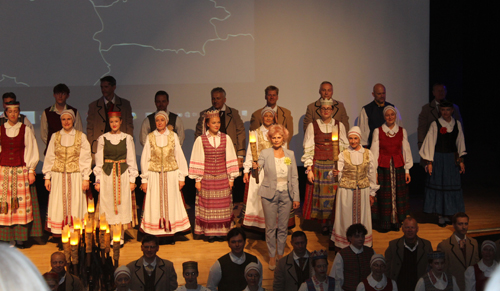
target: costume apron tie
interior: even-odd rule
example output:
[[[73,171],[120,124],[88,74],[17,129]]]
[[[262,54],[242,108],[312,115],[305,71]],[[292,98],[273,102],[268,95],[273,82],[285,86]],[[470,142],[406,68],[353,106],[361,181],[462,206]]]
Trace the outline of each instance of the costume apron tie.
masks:
[[[112,172],[111,174],[113,178],[113,190],[114,208],[115,214],[118,214],[118,205],[121,205],[121,177],[117,177],[118,173],[122,174],[121,173],[121,163],[125,163],[127,161],[125,160],[119,160],[117,161],[109,159],[105,159],[105,163],[112,163]]]
[[[163,161],[163,148],[160,148],[161,152],[161,171],[159,176],[160,182],[160,210],[159,229],[163,229],[167,232],[170,232],[171,226],[169,219],[168,212],[168,196],[167,172],[164,172]]]

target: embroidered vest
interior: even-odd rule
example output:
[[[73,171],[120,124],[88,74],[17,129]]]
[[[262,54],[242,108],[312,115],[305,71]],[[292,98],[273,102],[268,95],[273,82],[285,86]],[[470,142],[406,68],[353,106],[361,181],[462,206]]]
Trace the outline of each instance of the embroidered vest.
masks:
[[[384,168],[390,168],[390,161],[392,157],[395,168],[399,168],[404,166],[404,160],[402,152],[403,133],[403,129],[401,126],[398,132],[394,137],[388,137],[381,127],[379,127],[379,151],[378,166]]]
[[[356,290],[358,284],[363,280],[369,275],[371,271],[370,266],[370,260],[374,253],[373,249],[369,247],[363,246],[363,252],[359,254],[355,254],[349,246],[340,251],[340,253],[344,262],[344,283],[342,287],[343,291],[352,291]]]
[[[392,291],[393,289],[392,280],[389,278],[387,278],[387,284],[384,289],[380,289],[380,290],[374,288],[370,285],[369,284],[367,278],[366,278],[362,281],[365,287],[365,291]]]
[[[103,170],[106,175],[111,175],[114,163],[106,162],[106,160],[122,161],[120,167],[121,171],[116,173],[118,177],[125,172],[128,168],[128,164],[126,162],[127,155],[126,138],[122,139],[117,145],[114,145],[108,140],[104,136],[104,151],[103,149],[104,159]]]
[[[8,137],[6,134],[6,130],[4,125],[0,126],[0,138],[2,149],[0,156],[0,165],[5,166],[14,167],[25,166],[26,164],[24,160],[25,143],[24,139],[25,135],[26,124],[22,124],[20,128],[17,136],[13,137]]]
[[[335,291],[335,279],[329,276],[327,277],[328,281],[328,291]],[[310,278],[305,281],[308,289],[308,291],[317,291],[317,290],[314,285],[313,280]]]
[[[55,111],[50,110],[52,106],[45,109],[45,113],[47,120],[48,129],[47,138],[47,142],[46,147],[44,151],[44,155],[45,155],[49,144],[53,134],[61,130],[62,128],[61,118],[59,114]],[[75,112],[75,119],[78,111],[76,108],[66,104],[67,109],[71,109]],[[76,123],[76,119],[74,122]]]
[[[270,141],[266,141],[262,132],[259,127],[259,129],[256,130],[257,134],[258,141],[257,152],[257,156],[260,156],[261,151],[268,148],[272,147],[272,143]]]
[[[167,128],[170,124],[172,127],[172,129],[168,129],[177,133],[177,131],[175,128],[176,120],[178,116],[175,114],[171,112],[169,112],[169,119],[167,124]],[[150,124],[150,129],[152,133],[156,129],[155,114],[157,113],[153,113],[147,116]]]
[[[204,150],[205,158],[205,164],[204,175],[214,175],[214,176],[223,174],[227,173],[226,158],[226,134],[221,133],[220,141],[220,145],[216,148],[211,145],[206,134],[201,135]]]
[[[435,152],[444,153],[453,153],[458,151],[456,144],[456,141],[458,137],[458,121],[455,121],[455,125],[451,133],[447,133],[443,134],[440,133],[442,127],[439,121],[436,121],[438,131],[437,136],[437,138],[435,148]]]
[[[167,172],[177,170],[178,166],[176,161],[174,151],[175,145],[175,141],[174,132],[170,131],[170,133],[167,138],[168,142],[166,146],[160,147],[156,144],[156,140],[155,136],[153,132],[147,135],[150,143],[151,149],[151,157],[148,170],[155,172]]]
[[[476,282],[476,291],[482,291],[484,290],[489,279],[490,278],[485,276],[483,271],[481,271],[477,263],[474,266],[474,271]]]
[[[72,146],[62,146],[61,141],[61,135],[60,130],[54,134],[55,142],[55,159],[54,164],[51,170],[54,172],[64,172],[71,173],[80,172],[80,165],[79,165],[81,145],[81,140],[82,132],[77,130],[76,131],[74,142]]]
[[[350,158],[350,154],[348,150],[343,150],[344,156],[344,167],[342,173],[342,177],[339,185],[344,188],[353,189],[359,188],[361,189],[366,188],[370,186],[368,176],[369,156],[369,152],[366,148],[363,154],[363,162],[359,165],[353,165]]]
[[[244,272],[245,268],[249,263],[253,262],[257,263],[257,258],[251,254],[245,253],[245,257],[246,259],[244,263],[240,265],[234,263],[231,259],[229,253],[218,259],[221,269],[221,279],[218,285],[218,291],[235,290],[244,290],[247,285],[246,279],[244,277]]]
[[[315,145],[314,152],[314,160],[319,160],[323,161],[328,160],[333,160],[333,148],[332,133],[324,133],[321,131],[317,122],[313,120],[314,138]],[[339,122],[334,119],[335,123],[338,127]]]
[[[426,291],[453,291],[453,282],[452,277],[450,274],[446,273],[447,283],[447,285],[445,289],[437,289],[432,283],[429,277],[428,273],[427,273],[423,276],[425,288]]]

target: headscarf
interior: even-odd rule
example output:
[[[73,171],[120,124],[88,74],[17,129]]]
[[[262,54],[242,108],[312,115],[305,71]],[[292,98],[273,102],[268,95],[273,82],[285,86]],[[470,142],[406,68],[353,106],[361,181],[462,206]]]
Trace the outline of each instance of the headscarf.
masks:
[[[115,270],[114,275],[114,279],[116,280],[118,276],[122,274],[126,274],[130,279],[131,275],[130,271],[128,267],[124,265],[122,265]]]
[[[74,122],[76,118],[74,111],[71,109],[66,109],[65,111],[64,109],[60,115],[61,120],[62,118],[62,116],[68,114],[66,115],[70,115],[73,119]]]
[[[347,135],[349,138],[349,136],[355,134],[353,135],[357,135],[361,140],[361,131],[359,127],[357,126],[353,126],[355,127],[352,127],[349,131]]]

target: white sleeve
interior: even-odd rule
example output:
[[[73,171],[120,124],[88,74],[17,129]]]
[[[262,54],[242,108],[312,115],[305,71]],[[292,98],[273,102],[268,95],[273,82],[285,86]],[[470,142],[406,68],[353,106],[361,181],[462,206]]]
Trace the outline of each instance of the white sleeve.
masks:
[[[460,290],[457,284],[455,276],[452,276],[453,286],[453,291],[460,291]]]
[[[298,290],[299,291],[306,291],[308,290],[307,285],[304,281],[300,286]]]
[[[88,141],[87,136],[83,133],[82,132],[81,139],[81,145],[79,161],[80,172],[83,180],[89,180],[89,177],[92,171],[91,168],[92,157],[91,154],[90,144]],[[51,138],[50,144],[52,144],[52,140]]]
[[[365,287],[363,281],[361,281],[357,286],[356,291],[365,291]],[[392,291],[396,291],[398,290],[394,290]]]
[[[415,289],[415,291],[426,291],[425,286],[424,279],[422,278],[420,278],[417,283]]]
[[[469,266],[466,270],[464,274],[465,282],[465,290],[463,291],[475,291],[476,289],[476,282],[475,277],[474,266]]]
[[[151,156],[151,148],[149,140],[150,139],[146,137],[145,142],[141,156],[141,183],[148,183],[149,173],[149,164]]]
[[[403,156],[405,163],[405,167],[404,165],[405,171],[405,173],[409,173],[409,170],[412,168],[413,164],[413,159],[409,142],[408,143],[408,138],[406,129],[405,129],[401,127],[401,128],[403,131],[403,139],[402,144],[403,152]]]
[[[210,269],[209,274],[207,281],[207,285],[206,287],[212,291],[216,291],[222,276],[220,264],[218,260],[215,262]]]
[[[368,143],[368,141],[370,130],[368,123],[368,118],[365,110],[364,107],[363,107],[360,113],[359,119],[358,121],[361,133],[361,145],[366,146]]]
[[[461,124],[458,120],[455,121],[459,124],[457,126],[459,131],[456,143],[457,149],[460,158],[461,157],[467,154],[466,151],[465,143],[462,125]]]
[[[339,181],[341,180],[343,168],[345,160],[344,158],[343,151],[339,153],[339,159],[337,163],[337,168],[339,172],[338,171],[337,181]]]
[[[81,119],[81,117],[79,111],[76,112],[76,113],[74,125],[74,129],[79,130],[77,131],[82,131],[83,133],[83,125]]]
[[[179,142],[182,147],[185,138],[184,127],[182,120],[179,116],[176,118],[176,122],[175,129],[178,136]]]
[[[177,172],[179,173],[178,178],[179,181],[185,181],[185,177],[188,175],[188,167],[187,162],[183,153],[178,136],[174,132],[174,140],[175,144],[174,151],[175,157],[178,167],[179,171]]]
[[[398,291],[397,282],[396,284],[395,280],[392,280],[389,278],[387,278],[387,280],[391,280],[392,281],[393,288],[392,291]]]
[[[370,193],[371,197],[376,195],[376,191],[381,187],[377,183],[377,176],[376,178],[377,170],[377,160],[376,162],[370,150],[366,149],[364,149],[370,151],[369,153],[370,157],[370,162],[368,170],[368,176],[370,183]]]
[[[339,134],[339,150],[342,151],[348,148],[349,144],[346,131],[345,125],[341,122],[339,122],[339,129],[340,127]]]
[[[132,135],[127,134],[126,138],[127,150],[127,159],[126,157],[128,167],[129,177],[129,182],[131,183],[135,183],[137,175],[138,177],[138,171],[136,159],[135,146]]]
[[[370,152],[372,153],[375,160],[376,161],[378,166],[378,161],[380,148],[379,133],[379,128],[375,128],[372,135],[372,143],[370,147]]]
[[[148,134],[151,132],[149,120],[147,117],[143,120],[141,127],[140,134],[140,142],[142,146],[145,146]],[[142,164],[141,166],[141,171],[142,169]]]
[[[433,161],[436,142],[437,136],[437,126],[436,122],[438,122],[439,121],[436,121],[432,122],[430,127],[427,133],[419,152],[421,158],[429,161]]]
[[[240,175],[238,164],[238,158],[239,158],[236,154],[232,141],[229,135],[226,135],[226,165],[229,181],[232,181]]]
[[[32,134],[34,135],[34,128],[33,124],[29,121],[28,117],[25,117],[24,120],[24,124],[29,128],[30,128]]]
[[[308,124],[304,137],[303,145],[304,153],[301,159],[301,160],[306,168],[313,165],[314,151],[315,144],[314,139],[314,131],[313,122],[317,122],[318,121],[314,120],[312,122]]]
[[[249,173],[252,167],[253,158],[252,153],[250,142],[248,142],[248,143],[245,160],[243,164],[244,170],[243,172],[245,173]],[[256,142],[256,147],[258,147],[258,142]],[[254,131],[250,131],[250,133],[252,132],[256,132]]]
[[[34,134],[30,128],[30,127],[26,126],[25,131],[25,143],[24,160],[26,164],[26,166],[29,170],[30,173],[34,173],[34,171],[39,161],[39,155],[37,143]],[[27,120],[27,118],[24,119]]]
[[[101,181],[102,169],[104,161],[103,153],[104,145],[104,135],[102,135],[98,137],[97,142],[97,150],[95,156],[95,166],[93,170],[94,176],[95,174],[95,179],[96,183]]]
[[[343,282],[344,280],[343,259],[342,257],[338,252],[334,260],[329,276],[335,279],[335,290],[342,290]]]
[[[49,143],[45,157],[43,164],[42,172],[44,175],[44,179],[51,179],[51,170],[54,164],[55,160],[55,148],[54,141],[56,139],[51,139]]]
[[[40,130],[41,138],[44,144],[47,144],[48,138],[48,124],[46,115],[45,110],[44,110],[41,117],[40,126]],[[47,159],[47,157],[44,158]],[[44,162],[45,164],[45,159]]]
[[[204,163],[205,159],[203,145],[201,137],[200,136],[196,138],[196,139],[192,149],[191,158],[189,168],[189,178],[197,180],[195,181],[197,182],[201,182],[204,172]]]

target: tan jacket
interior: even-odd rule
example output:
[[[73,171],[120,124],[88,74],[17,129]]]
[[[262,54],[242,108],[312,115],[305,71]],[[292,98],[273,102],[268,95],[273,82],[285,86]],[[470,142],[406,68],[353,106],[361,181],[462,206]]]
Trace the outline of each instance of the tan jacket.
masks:
[[[404,237],[393,240],[389,242],[389,246],[385,252],[386,263],[387,267],[386,273],[387,277],[396,281],[400,272],[404,258],[405,247],[404,244]],[[433,251],[433,249],[430,241],[417,237],[418,245],[416,250],[417,254],[417,273],[418,278],[422,277],[426,272],[428,265],[427,254]]]
[[[155,291],[173,291],[177,289],[178,285],[177,280],[177,276],[172,262],[156,257],[155,280]],[[131,272],[131,280],[130,289],[140,291],[144,290],[145,285],[143,257],[135,261],[130,262],[127,266]]]

